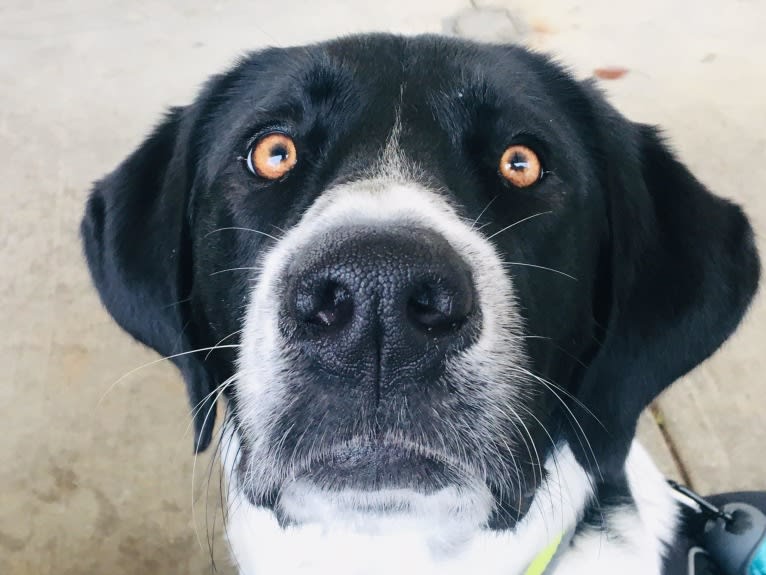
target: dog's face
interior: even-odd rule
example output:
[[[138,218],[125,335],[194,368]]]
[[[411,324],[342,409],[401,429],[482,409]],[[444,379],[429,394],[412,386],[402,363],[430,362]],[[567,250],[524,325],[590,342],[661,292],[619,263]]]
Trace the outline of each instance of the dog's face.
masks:
[[[217,392],[227,395],[239,449],[235,479],[254,504],[275,507],[286,521],[306,520],[307,497],[363,512],[398,511],[440,500],[490,526],[510,526],[525,512],[544,473],[541,463],[556,445],[567,441],[585,469],[618,476],[640,412],[656,394],[715,350],[737,325],[755,289],[759,270],[749,226],[739,208],[710,194],[672,157],[652,129],[625,121],[589,86],[578,83],[548,60],[518,48],[472,44],[446,38],[365,36],[302,48],[269,50],[244,58],[233,70],[212,79],[192,106],[175,110],[138,151],[95,188],[82,229],[90,265],[106,306],[129,333],[166,355],[177,354],[195,410],[198,449],[209,444]],[[182,353],[217,346],[211,353]]]

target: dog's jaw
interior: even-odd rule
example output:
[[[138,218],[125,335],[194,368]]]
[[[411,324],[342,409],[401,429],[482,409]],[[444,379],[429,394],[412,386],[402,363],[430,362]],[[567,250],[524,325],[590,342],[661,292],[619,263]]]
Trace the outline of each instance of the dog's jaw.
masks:
[[[488,575],[513,575],[523,572],[539,551],[563,533],[573,529],[592,494],[592,480],[577,462],[566,445],[553,452],[546,464],[547,477],[537,490],[529,512],[512,530],[500,531],[487,529],[478,519],[482,508],[492,505],[490,500],[471,501],[449,489],[425,497],[413,492],[397,494],[397,500],[403,499],[418,503],[419,512],[403,514],[371,514],[338,512],[340,499],[351,500],[355,494],[332,494],[317,492],[313,487],[295,485],[288,495],[286,505],[301,505],[295,514],[309,513],[312,519],[300,524],[284,526],[272,509],[253,505],[238,483],[235,471],[239,464],[239,439],[235,430],[224,430],[225,441],[222,450],[225,474],[231,479],[228,485],[227,533],[234,563],[243,575],[302,574],[332,573],[339,575],[380,575],[392,573],[415,573],[422,575],[481,573]],[[460,500],[471,507],[465,513],[445,514],[444,509],[454,509]]]
[[[611,575],[618,570],[627,575],[660,575],[665,551],[672,544],[678,523],[677,505],[663,477],[643,448],[635,441],[625,465],[631,495],[636,504],[608,510],[600,527],[587,528],[579,523],[588,505],[594,505],[593,479],[578,463],[568,446],[563,445],[551,454],[546,464],[547,478],[538,488],[529,512],[513,529],[502,531],[490,530],[467,521],[443,521],[440,516],[364,516],[363,529],[356,517],[327,514],[334,506],[327,497],[308,489],[295,500],[321,507],[323,520],[288,526],[281,525],[272,509],[252,505],[237,481],[239,439],[234,429],[225,429],[222,450],[225,475],[231,479],[227,486],[227,534],[233,561],[242,575],[303,575],[323,573],[338,575],[381,575],[393,573],[416,573],[420,575],[464,575],[468,573],[487,575],[521,575],[538,553],[562,534],[574,533],[551,574],[588,573],[595,575]],[[448,505],[455,505],[454,493],[446,492],[433,496],[435,501],[443,497]]]

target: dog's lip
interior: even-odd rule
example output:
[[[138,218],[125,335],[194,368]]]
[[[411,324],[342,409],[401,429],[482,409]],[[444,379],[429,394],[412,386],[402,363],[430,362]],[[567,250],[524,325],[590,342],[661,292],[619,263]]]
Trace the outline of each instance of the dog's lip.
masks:
[[[457,464],[450,457],[418,445],[404,442],[351,442],[335,446],[328,450],[321,456],[314,458],[294,478],[306,479],[332,488],[353,487],[364,489],[387,487],[415,487],[427,491],[457,483],[465,474]]]
[[[312,464],[328,464],[339,466],[353,466],[366,461],[377,461],[383,464],[387,463],[396,464],[403,461],[418,460],[433,461],[448,465],[456,465],[454,459],[448,455],[423,444],[412,441],[400,440],[385,439],[361,440],[357,439],[337,444],[331,447]]]
[[[382,465],[388,464],[395,465],[407,460],[420,459],[434,460],[438,458],[420,453],[414,448],[405,444],[389,443],[364,443],[362,444],[350,444],[342,445],[331,450],[325,462],[341,469],[345,467],[354,467],[369,461],[374,461]]]

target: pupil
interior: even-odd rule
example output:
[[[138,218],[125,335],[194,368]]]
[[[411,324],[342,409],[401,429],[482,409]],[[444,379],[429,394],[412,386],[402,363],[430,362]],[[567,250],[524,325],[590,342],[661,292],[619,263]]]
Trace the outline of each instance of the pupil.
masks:
[[[287,150],[282,146],[274,146],[270,151],[270,156],[268,160],[269,165],[275,166],[281,163],[287,159]]]
[[[514,171],[521,171],[525,170],[529,167],[529,163],[525,155],[517,151],[512,157],[510,162],[511,166]]]

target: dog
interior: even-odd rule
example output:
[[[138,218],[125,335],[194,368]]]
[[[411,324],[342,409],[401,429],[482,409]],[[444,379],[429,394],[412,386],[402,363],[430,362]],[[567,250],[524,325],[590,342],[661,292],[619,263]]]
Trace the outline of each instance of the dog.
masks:
[[[760,269],[751,227],[738,205],[710,193],[672,153],[656,128],[630,122],[609,105],[591,81],[578,81],[551,59],[516,46],[482,44],[439,36],[402,37],[382,34],[352,36],[303,47],[266,49],[246,56],[229,70],[210,79],[192,104],[172,109],[148,138],[110,174],[94,184],[81,227],[86,259],[104,306],[130,335],[173,361],[182,373],[191,404],[198,453],[212,442],[217,399],[226,398],[220,455],[227,479],[227,534],[233,558],[242,574],[301,573],[519,574],[524,573],[659,574],[679,526],[676,502],[660,473],[634,438],[639,413],[667,386],[711,355],[737,327],[757,288]]]

